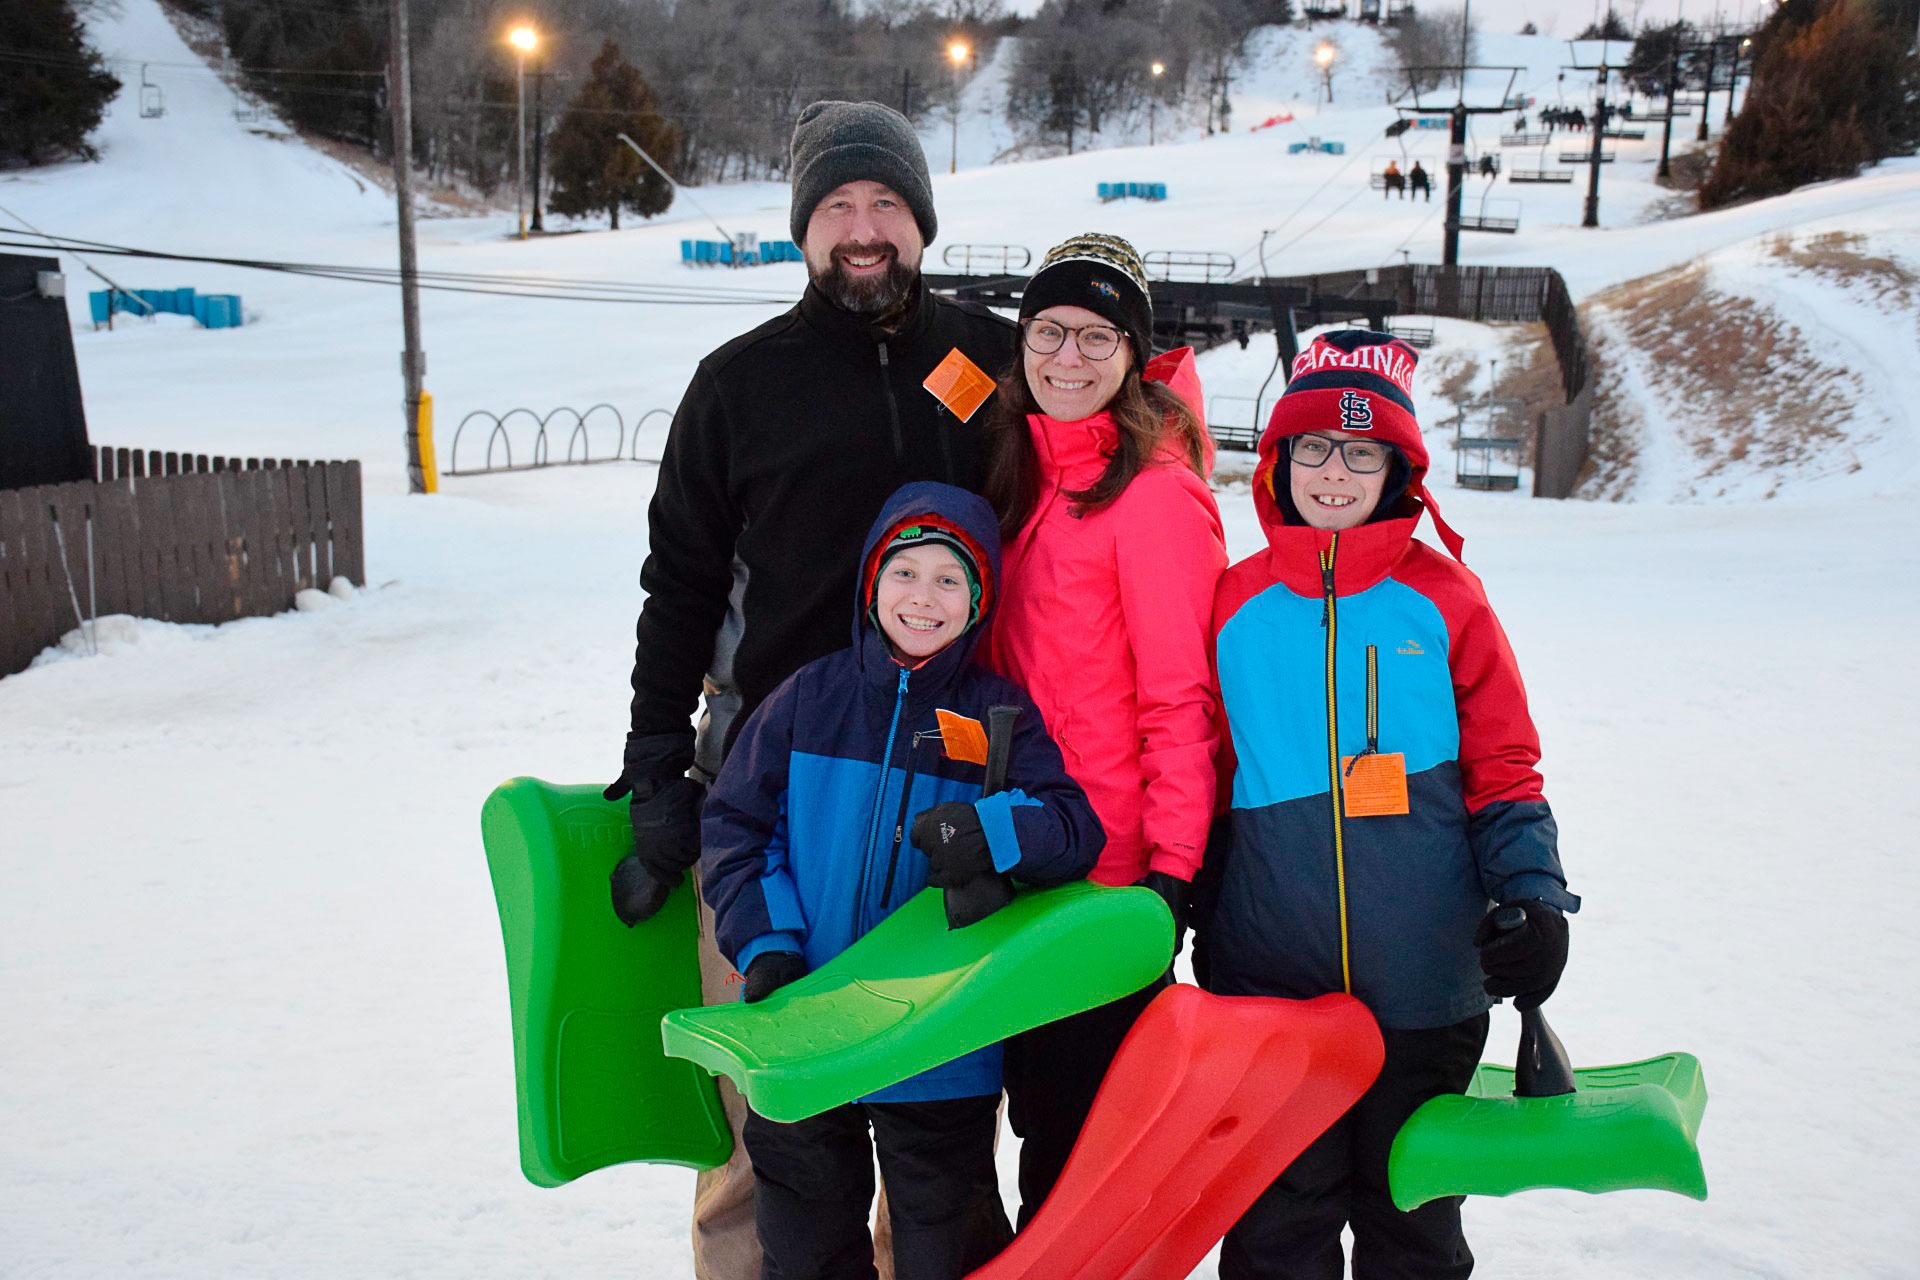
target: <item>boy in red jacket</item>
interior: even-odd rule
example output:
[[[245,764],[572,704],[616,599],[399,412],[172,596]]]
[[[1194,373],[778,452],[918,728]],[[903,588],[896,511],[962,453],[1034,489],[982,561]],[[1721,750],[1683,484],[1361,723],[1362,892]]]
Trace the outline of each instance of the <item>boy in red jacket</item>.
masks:
[[[1392,1138],[1428,1097],[1466,1090],[1484,1045],[1494,996],[1530,1008],[1552,992],[1567,958],[1566,912],[1578,909],[1558,862],[1556,829],[1536,767],[1540,752],[1516,664],[1478,579],[1459,562],[1460,539],[1441,520],[1423,483],[1428,460],[1410,399],[1416,352],[1390,335],[1350,329],[1318,337],[1298,359],[1261,442],[1253,494],[1270,546],[1227,570],[1216,593],[1214,654],[1229,731],[1222,748],[1222,781],[1232,792],[1224,831],[1204,869],[1195,964],[1215,993],[1306,998],[1342,990],[1364,1001],[1380,1023],[1387,1052],[1380,1077],[1360,1102],[1287,1169],[1224,1239],[1221,1280],[1336,1280],[1342,1273],[1341,1228],[1353,1227],[1355,1279],[1467,1277],[1473,1267],[1454,1197],[1403,1214],[1391,1204],[1385,1171]],[[1423,510],[1432,514],[1451,559],[1411,537]],[[1494,909],[1511,903],[1525,911],[1525,925],[1503,934],[1492,927]]]

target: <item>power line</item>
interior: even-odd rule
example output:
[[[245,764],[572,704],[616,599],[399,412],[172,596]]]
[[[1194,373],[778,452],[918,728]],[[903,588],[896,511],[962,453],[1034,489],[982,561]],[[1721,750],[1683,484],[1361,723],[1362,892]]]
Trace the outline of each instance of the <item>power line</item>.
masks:
[[[696,286],[660,285],[631,282],[582,280],[573,278],[423,271],[418,273],[421,288],[447,292],[546,300],[664,305],[724,306],[791,304],[792,298]],[[393,287],[401,286],[401,272],[396,268],[301,263],[188,254],[108,244],[38,232],[45,243],[0,240],[0,247],[63,251],[215,265]]]

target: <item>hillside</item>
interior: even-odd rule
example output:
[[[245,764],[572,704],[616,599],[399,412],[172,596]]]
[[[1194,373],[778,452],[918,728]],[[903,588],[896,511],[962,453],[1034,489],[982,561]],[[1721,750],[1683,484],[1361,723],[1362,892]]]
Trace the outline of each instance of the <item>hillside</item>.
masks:
[[[9,1277],[689,1277],[690,1172],[635,1164],[543,1191],[520,1177],[501,937],[478,839],[479,804],[506,777],[605,782],[620,761],[654,469],[646,461],[448,480],[434,499],[404,494],[398,294],[387,286],[102,254],[90,261],[126,285],[240,292],[246,327],[212,332],[165,321],[91,329],[85,267],[62,254],[93,440],[132,447],[364,460],[369,584],[348,603],[214,628],[121,620],[98,658],[58,649],[0,684],[0,1201],[0,1272]],[[1860,905],[1920,896],[1913,844],[1920,675],[1876,658],[1920,626],[1916,444],[1919,161],[1696,218],[1659,219],[1658,138],[1623,143],[1603,179],[1601,229],[1579,228],[1583,190],[1472,182],[1469,199],[1518,202],[1520,233],[1467,239],[1466,262],[1556,266],[1585,306],[1609,407],[1594,501],[1553,502],[1453,488],[1444,406],[1523,361],[1526,331],[1442,322],[1417,384],[1439,498],[1513,641],[1545,747],[1544,771],[1580,911],[1553,1021],[1582,1065],[1688,1050],[1704,1060],[1712,1098],[1701,1137],[1713,1198],[1537,1192],[1466,1206],[1482,1280],[1907,1276],[1913,1268],[1913,1215],[1886,1206],[1920,1177],[1908,1098],[1920,1091],[1920,1033],[1909,988],[1920,940],[1898,917]],[[950,177],[930,133],[943,250],[964,243],[1045,246],[1087,228],[1290,273],[1438,259],[1440,206],[1383,200],[1366,175],[1389,155],[1440,159],[1436,135],[1382,136],[1393,109],[1336,80],[1336,108],[1252,134],[1257,102],[1303,105],[1299,41],[1274,38],[1227,134],[992,165],[991,136]],[[511,212],[423,221],[422,265],[559,292],[568,280],[684,295],[676,304],[428,292],[422,315],[443,467],[468,412],[614,403],[628,420],[675,404],[701,355],[789,305],[805,284],[798,265],[703,273],[679,266],[679,240],[716,234],[695,208],[678,206],[649,225],[513,240]],[[394,264],[392,199],[297,139],[256,133],[150,0],[96,6],[93,38],[137,91],[141,64],[165,90],[167,115],[150,120],[124,95],[101,131],[102,162],[0,175],[0,239],[33,242],[16,221],[95,242],[294,263]],[[1267,337],[1202,357],[1215,412],[1258,394],[1276,354]],[[787,189],[758,183],[694,193],[729,228],[782,234]],[[1235,559],[1262,546],[1241,455],[1223,455],[1215,491]],[[1554,90],[1561,43],[1496,44],[1484,50]],[[1165,181],[1166,203],[1098,202],[1097,182]],[[1497,1010],[1487,1057],[1511,1053],[1517,1022]],[[1312,135],[1348,143],[1346,156],[1286,153]],[[658,458],[658,418],[639,456]]]

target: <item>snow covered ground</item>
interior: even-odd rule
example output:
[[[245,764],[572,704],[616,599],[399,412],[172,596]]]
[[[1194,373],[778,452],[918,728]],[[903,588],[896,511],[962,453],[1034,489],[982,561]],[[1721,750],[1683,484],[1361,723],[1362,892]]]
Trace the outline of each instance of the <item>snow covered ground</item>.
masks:
[[[437,499],[406,498],[400,439],[397,296],[382,288],[206,267],[99,259],[124,284],[242,292],[249,325],[219,333],[160,323],[90,331],[82,268],[66,258],[93,439],[130,446],[365,460],[369,587],[337,607],[202,629],[138,623],[98,658],[55,656],[0,685],[0,1276],[688,1276],[686,1170],[632,1166],[540,1191],[518,1174],[504,973],[476,820],[481,799],[509,775],[603,779],[618,760],[652,468],[638,463],[448,481]],[[1911,267],[1916,162],[1709,216],[1645,223],[1660,198],[1646,144],[1625,144],[1604,181],[1602,230],[1580,231],[1577,192],[1527,192],[1522,234],[1469,242],[1468,260],[1557,265],[1580,297],[1702,259],[1753,298],[1773,297],[1832,362],[1868,370],[1846,393],[1863,469],[1785,487],[1774,501],[1670,501],[1691,462],[1672,431],[1661,484],[1624,503],[1552,503],[1441,488],[1441,501],[1504,616],[1530,683],[1573,886],[1586,897],[1554,1021],[1577,1058],[1591,1064],[1685,1048],[1703,1059],[1713,1097],[1701,1136],[1713,1198],[1545,1193],[1469,1202],[1468,1226],[1487,1278],[1912,1276],[1920,1032],[1910,988],[1920,946],[1911,924],[1920,678],[1896,646],[1920,626],[1915,455],[1920,366],[1911,311],[1766,252],[1771,237],[1845,227]],[[1050,243],[1078,229],[1114,229],[1143,247],[1251,252],[1264,230],[1276,272],[1437,257],[1438,207],[1384,202],[1364,184],[1390,110],[1354,99],[1312,126],[1351,143],[1348,157],[1286,157],[1287,128],[939,175],[942,243]],[[166,65],[168,116],[145,121],[124,97],[100,134],[105,160],[0,177],[0,207],[51,232],[174,250],[384,265],[394,260],[391,199],[299,144],[248,133],[149,0],[123,0],[93,28],[109,55]],[[700,354],[780,308],[772,302],[675,309],[427,295],[424,338],[443,431],[468,410],[613,402],[627,415],[674,404]],[[686,284],[676,242],[707,224],[679,207],[652,226],[512,242],[511,217],[423,222],[423,265],[437,269]],[[770,237],[786,226],[785,188],[762,184],[699,192],[716,215]],[[1209,394],[1254,394],[1273,359],[1259,344],[1204,357]],[[1240,462],[1226,458],[1219,493],[1236,555],[1259,544]],[[798,295],[798,266],[696,278],[761,299]],[[1170,183],[1166,205],[1098,204],[1095,182],[1136,177]],[[1504,336],[1445,325],[1428,375]],[[1654,431],[1675,405],[1642,369]],[[1506,1053],[1515,1025],[1501,1013],[1492,1051]]]

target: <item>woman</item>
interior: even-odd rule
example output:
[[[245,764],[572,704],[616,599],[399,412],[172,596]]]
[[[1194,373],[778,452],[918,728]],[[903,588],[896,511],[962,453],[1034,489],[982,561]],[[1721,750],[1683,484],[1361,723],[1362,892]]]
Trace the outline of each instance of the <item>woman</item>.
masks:
[[[1131,245],[1117,237],[1086,233],[1051,249],[1022,294],[1022,359],[1002,380],[987,433],[988,495],[1001,519],[1006,590],[983,659],[1028,690],[1105,828],[1108,841],[1090,878],[1109,885],[1145,884],[1162,894],[1183,929],[1191,881],[1201,861],[1213,804],[1217,730],[1208,651],[1213,591],[1227,560],[1220,518],[1205,477],[1212,461],[1191,349],[1150,358],[1151,308],[1143,264]],[[1026,1226],[1057,1179],[1120,1041],[1161,983],[1138,994],[1022,1035],[1008,1045],[1005,1073],[1012,1123],[1022,1142],[1019,1225]]]

